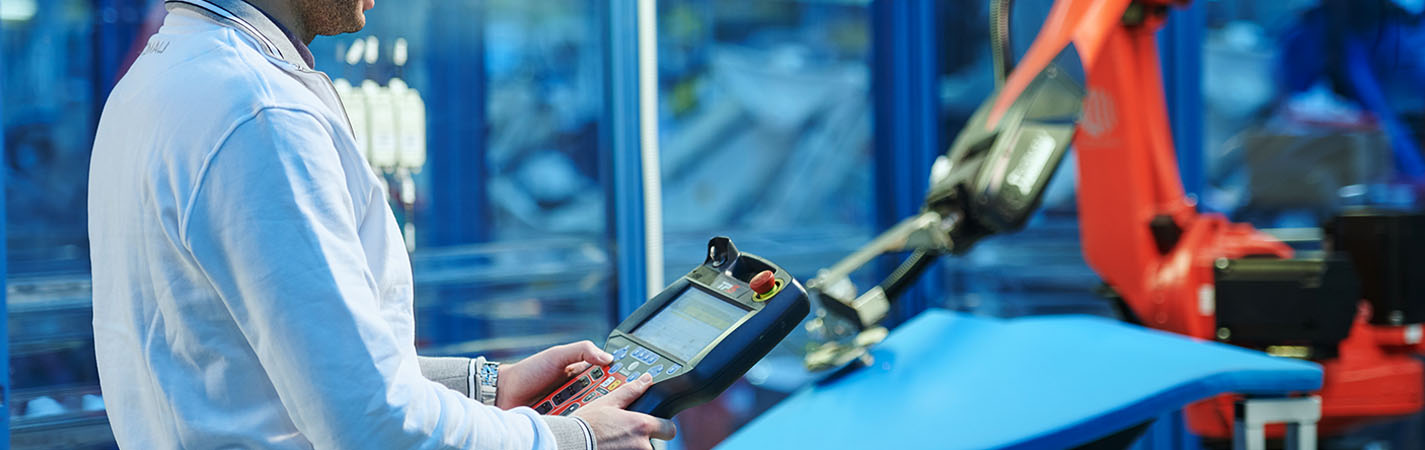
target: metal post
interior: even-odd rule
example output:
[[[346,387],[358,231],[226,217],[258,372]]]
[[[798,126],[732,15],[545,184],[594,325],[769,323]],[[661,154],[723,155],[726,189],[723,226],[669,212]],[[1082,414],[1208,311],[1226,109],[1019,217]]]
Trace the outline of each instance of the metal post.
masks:
[[[1264,427],[1260,426],[1253,426],[1249,425],[1239,417],[1234,426],[1234,437],[1233,446],[1234,450],[1265,450],[1265,434]]]
[[[1265,425],[1273,423],[1287,423],[1286,446],[1287,450],[1315,450],[1317,445],[1316,432],[1316,425],[1321,416],[1321,400],[1319,396],[1290,398],[1250,398],[1238,401],[1235,408],[1234,437],[1233,450],[1266,450]]]
[[[1288,423],[1285,439],[1286,448],[1299,450],[1306,449],[1315,449],[1317,446],[1317,427],[1315,422],[1310,423]]]
[[[606,98],[604,119],[600,124],[600,147],[606,161],[611,161],[611,177],[606,179],[611,191],[609,214],[616,249],[617,271],[617,304],[615,321],[628,315],[646,300],[649,291],[647,285],[648,262],[645,244],[647,235],[644,203],[644,183],[640,140],[638,40],[638,0],[608,0],[607,2],[593,1],[590,6],[599,12],[603,28]]]
[[[658,124],[658,99],[657,0],[638,0],[638,62],[639,84],[639,115],[640,141],[645,233],[645,251],[647,266],[646,280],[647,286],[646,297],[662,290],[665,284],[664,279],[660,152]]]
[[[887,229],[905,218],[917,214],[928,188],[930,168],[934,160],[943,150],[940,140],[937,50],[940,36],[936,30],[937,2],[933,0],[876,0],[871,6],[873,35],[872,76],[874,111],[874,151],[878,229]],[[940,291],[937,283],[922,283],[899,298],[899,319],[907,318],[925,309],[932,298],[937,298]],[[882,264],[881,275],[889,274],[900,261],[887,261]],[[925,281],[938,280],[933,276],[926,276]]]

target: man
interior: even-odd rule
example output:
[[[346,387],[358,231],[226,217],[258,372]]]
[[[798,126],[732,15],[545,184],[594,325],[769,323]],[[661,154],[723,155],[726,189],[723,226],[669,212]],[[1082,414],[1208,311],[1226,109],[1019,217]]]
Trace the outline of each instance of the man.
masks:
[[[166,0],[170,16],[111,94],[102,116],[91,163],[89,215],[94,285],[94,329],[101,380],[117,442],[128,448],[377,448],[588,449],[649,448],[649,438],[671,439],[672,422],[622,410],[651,383],[646,376],[579,410],[573,417],[543,417],[524,406],[591,364],[607,364],[612,357],[588,342],[555,347],[502,369],[481,359],[418,358],[414,346],[410,263],[379,182],[356,149],[350,126],[328,78],[314,70],[306,46],[315,36],[360,31],[373,0]]]

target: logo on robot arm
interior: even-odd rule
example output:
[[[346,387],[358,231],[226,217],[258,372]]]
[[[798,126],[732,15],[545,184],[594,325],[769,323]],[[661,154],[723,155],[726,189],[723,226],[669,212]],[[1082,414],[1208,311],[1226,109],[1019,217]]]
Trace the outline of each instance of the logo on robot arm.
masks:
[[[1084,102],[1083,115],[1078,127],[1093,138],[1101,137],[1114,129],[1117,124],[1117,113],[1112,99],[1109,94],[1100,89],[1090,88]]]

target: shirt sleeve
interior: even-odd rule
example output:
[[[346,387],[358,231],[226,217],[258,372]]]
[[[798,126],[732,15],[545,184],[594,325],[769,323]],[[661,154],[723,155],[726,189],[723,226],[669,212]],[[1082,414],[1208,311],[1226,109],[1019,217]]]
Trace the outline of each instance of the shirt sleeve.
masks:
[[[447,357],[431,357],[419,356],[418,360],[420,371],[424,377],[472,399],[478,399],[477,392],[472,392],[474,369],[482,360],[481,358]]]
[[[354,201],[347,187],[347,176],[326,125],[311,114],[300,110],[267,108],[238,124],[209,158],[180,221],[180,241],[186,244],[202,273],[214,284],[242,333],[259,360],[294,425],[316,448],[555,449],[556,441],[548,425],[529,407],[504,411],[483,405],[424,377],[408,347],[413,343],[400,341],[380,313],[377,286],[359,241]]]
[[[474,381],[475,370],[484,362],[484,358],[444,357],[421,357],[418,362],[423,376],[463,395],[477,400],[480,387]],[[550,430],[557,444],[557,450],[595,450],[595,438],[589,425],[580,418],[552,416],[541,416]]]

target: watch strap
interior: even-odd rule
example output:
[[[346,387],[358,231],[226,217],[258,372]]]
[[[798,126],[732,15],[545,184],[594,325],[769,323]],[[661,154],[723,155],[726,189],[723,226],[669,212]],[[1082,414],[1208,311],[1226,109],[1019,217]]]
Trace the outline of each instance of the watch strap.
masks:
[[[497,396],[498,380],[500,363],[486,361],[482,358],[471,359],[470,383],[471,387],[471,397],[486,405],[494,406]]]

